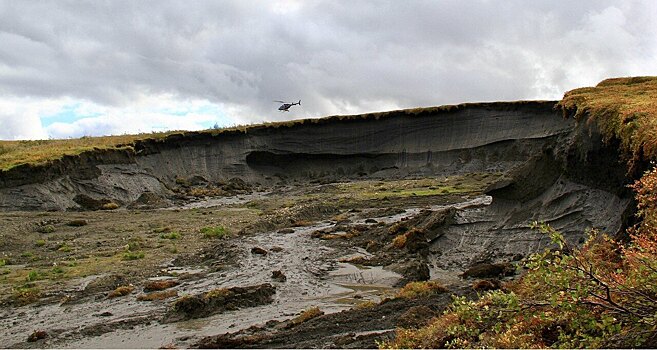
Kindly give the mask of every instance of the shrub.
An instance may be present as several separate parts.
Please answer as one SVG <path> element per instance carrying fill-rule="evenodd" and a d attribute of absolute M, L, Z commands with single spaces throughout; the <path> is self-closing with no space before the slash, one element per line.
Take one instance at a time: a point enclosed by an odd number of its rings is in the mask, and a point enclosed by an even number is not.
<path fill-rule="evenodd" d="M 113 210 L 119 208 L 119 205 L 113 202 L 109 202 L 111 203 L 106 203 L 101 206 L 101 210 Z"/>
<path fill-rule="evenodd" d="M 129 294 L 134 290 L 134 286 L 120 286 L 108 294 L 108 298 L 114 298 L 124 296 Z"/>
<path fill-rule="evenodd" d="M 400 234 L 393 239 L 392 242 L 393 247 L 398 248 L 404 248 L 406 244 L 407 240 L 407 238 L 406 234 Z"/>
<path fill-rule="evenodd" d="M 139 295 L 137 298 L 138 301 L 147 301 L 162 300 L 178 296 L 178 295 L 177 291 L 173 290 L 168 290 L 164 291 L 159 291 L 151 293 Z"/>
<path fill-rule="evenodd" d="M 444 293 L 448 291 L 446 288 L 435 281 L 427 281 L 423 282 L 410 282 L 400 289 L 396 296 L 398 298 L 402 298 L 411 299 L 421 297 L 431 296 L 431 295 Z"/>
<path fill-rule="evenodd" d="M 380 345 L 387 347 L 460 347 L 528 348 L 545 347 L 587 348 L 614 347 L 652 347 L 657 336 L 655 321 L 657 305 L 654 301 L 657 294 L 657 240 L 638 229 L 631 244 L 625 247 L 592 229 L 582 249 L 576 249 L 568 244 L 561 234 L 548 225 L 535 223 L 534 226 L 550 237 L 557 248 L 532 255 L 527 263 L 528 273 L 518 280 L 507 285 L 509 292 L 498 290 L 485 293 L 479 300 L 470 301 L 458 296 L 444 314 L 427 326 L 417 330 L 398 329 L 395 340 Z"/>
<path fill-rule="evenodd" d="M 159 291 L 173 287 L 178 285 L 179 283 L 177 281 L 171 280 L 159 280 L 157 281 L 149 281 L 145 283 L 144 287 L 144 291 L 146 292 L 155 291 Z"/>
<path fill-rule="evenodd" d="M 35 287 L 27 286 L 16 288 L 14 289 L 12 297 L 14 304 L 18 306 L 25 305 L 38 301 L 41 297 L 41 293 L 39 289 Z"/>
<path fill-rule="evenodd" d="M 37 247 L 41 247 L 45 245 L 46 243 L 46 241 L 42 239 L 40 239 L 36 241 L 35 244 Z"/>
<path fill-rule="evenodd" d="M 55 232 L 56 228 L 52 225 L 45 225 L 45 226 L 38 227 L 36 231 L 40 233 L 45 233 L 43 234 L 51 233 Z"/>
<path fill-rule="evenodd" d="M 324 313 L 325 312 L 321 311 L 319 307 L 313 307 L 303 311 L 300 315 L 291 320 L 290 323 L 292 325 L 297 325 L 307 321 L 313 318 L 323 315 Z"/>

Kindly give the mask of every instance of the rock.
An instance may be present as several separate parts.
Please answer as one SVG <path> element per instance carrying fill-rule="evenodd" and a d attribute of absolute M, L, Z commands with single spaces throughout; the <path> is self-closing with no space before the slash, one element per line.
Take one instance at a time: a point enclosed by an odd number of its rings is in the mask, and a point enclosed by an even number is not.
<path fill-rule="evenodd" d="M 170 201 L 152 192 L 148 191 L 142 193 L 137 199 L 128 206 L 129 209 L 153 209 L 169 207 L 172 203 Z"/>
<path fill-rule="evenodd" d="M 234 195 L 237 194 L 243 194 L 250 193 L 252 189 L 250 185 L 240 178 L 231 178 L 228 183 L 222 186 L 223 190 L 230 193 Z"/>
<path fill-rule="evenodd" d="M 113 201 L 106 199 L 95 199 L 87 195 L 83 194 L 77 194 L 72 200 L 79 205 L 82 209 L 95 211 L 100 210 L 105 206 L 112 205 Z"/>
<path fill-rule="evenodd" d="M 290 234 L 295 232 L 295 230 L 291 228 L 286 228 L 279 230 L 278 233 L 285 234 Z"/>
<path fill-rule="evenodd" d="M 488 263 L 476 264 L 472 266 L 460 275 L 464 278 L 470 277 L 479 278 L 493 278 L 513 275 L 515 272 L 515 267 L 510 263 L 507 262 L 503 263 Z"/>
<path fill-rule="evenodd" d="M 27 339 L 28 342 L 35 342 L 39 340 L 44 339 L 48 337 L 48 333 L 46 331 L 42 330 L 37 330 L 33 332 Z"/>
<path fill-rule="evenodd" d="M 279 270 L 275 270 L 273 271 L 272 272 L 272 279 L 277 281 L 282 282 L 286 281 L 287 278 L 285 274 L 283 274 L 283 272 Z"/>
<path fill-rule="evenodd" d="M 270 284 L 266 283 L 260 285 L 244 287 L 223 288 L 212 290 L 208 292 L 196 295 L 182 297 L 175 301 L 161 321 L 165 323 L 198 318 L 206 317 L 226 311 L 236 310 L 247 307 L 252 307 L 272 303 L 276 288 Z"/>
<path fill-rule="evenodd" d="M 253 254 L 262 255 L 266 255 L 268 254 L 267 250 L 264 249 L 260 247 L 254 247 L 251 249 L 251 253 Z"/>
<path fill-rule="evenodd" d="M 190 186 L 204 186 L 208 184 L 209 182 L 207 179 L 202 176 L 198 175 L 194 175 L 186 179 L 187 184 Z"/>
<path fill-rule="evenodd" d="M 501 281 L 500 281 L 496 279 L 489 279 L 485 280 L 479 280 L 474 283 L 473 282 L 472 288 L 477 291 L 481 291 L 496 290 L 501 288 Z"/>
<path fill-rule="evenodd" d="M 109 275 L 101 276 L 88 283 L 84 288 L 84 294 L 92 294 L 100 292 L 106 292 L 117 288 L 126 284 L 127 282 L 124 276 L 113 274 Z"/>
<path fill-rule="evenodd" d="M 404 278 L 399 281 L 395 284 L 396 287 L 400 287 L 405 285 L 410 282 L 422 281 L 426 281 L 430 279 L 430 271 L 427 264 L 425 262 L 418 260 L 412 260 L 408 261 L 402 262 L 392 264 L 387 266 L 386 268 L 402 275 Z"/>
<path fill-rule="evenodd" d="M 366 250 L 369 252 L 373 252 L 378 250 L 381 248 L 381 244 L 379 242 L 372 240 L 368 242 L 366 246 Z"/>
<path fill-rule="evenodd" d="M 275 246 L 271 248 L 270 251 L 275 252 L 279 252 L 284 251 L 284 248 L 283 248 L 279 246 Z"/>
<path fill-rule="evenodd" d="M 86 226 L 88 224 L 87 220 L 81 219 L 74 219 L 76 220 L 72 220 L 66 223 L 67 226 L 76 227 Z"/>
<path fill-rule="evenodd" d="M 368 224 L 377 224 L 378 222 L 377 220 L 370 218 L 369 218 L 365 220 L 365 223 Z"/>
<path fill-rule="evenodd" d="M 405 248 L 411 252 L 414 252 L 428 248 L 428 243 L 425 235 L 425 231 L 420 229 L 412 229 L 404 234 L 406 237 L 406 241 Z"/>

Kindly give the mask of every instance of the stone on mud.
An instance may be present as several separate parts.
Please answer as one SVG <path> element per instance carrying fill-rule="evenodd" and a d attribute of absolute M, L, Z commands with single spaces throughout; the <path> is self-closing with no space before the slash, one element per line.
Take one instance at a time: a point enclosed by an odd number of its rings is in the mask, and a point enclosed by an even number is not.
<path fill-rule="evenodd" d="M 281 271 L 279 270 L 276 270 L 272 271 L 272 279 L 277 281 L 282 282 L 286 281 L 287 279 L 286 275 Z"/>
<path fill-rule="evenodd" d="M 251 253 L 253 254 L 262 255 L 266 255 L 269 253 L 264 248 L 258 247 L 254 247 L 251 249 Z"/>
<path fill-rule="evenodd" d="M 171 204 L 171 202 L 159 195 L 153 192 L 147 191 L 141 194 L 137 199 L 128 206 L 129 209 L 155 209 L 169 207 Z"/>
<path fill-rule="evenodd" d="M 502 286 L 501 281 L 497 279 L 487 279 L 485 280 L 479 280 L 473 283 L 472 288 L 477 291 L 481 291 L 496 290 L 501 288 Z"/>
<path fill-rule="evenodd" d="M 175 301 L 169 309 L 162 322 L 167 323 L 190 319 L 203 318 L 226 311 L 235 310 L 248 307 L 252 307 L 267 304 L 273 302 L 273 296 L 276 292 L 276 288 L 269 283 L 253 286 L 225 288 L 217 289 L 204 293 L 196 295 L 184 296 Z"/>
<path fill-rule="evenodd" d="M 390 264 L 385 268 L 398 273 L 404 277 L 394 285 L 397 287 L 405 286 L 409 282 L 426 281 L 430 279 L 430 271 L 428 266 L 426 262 L 418 260 L 411 260 L 407 261 Z"/>
<path fill-rule="evenodd" d="M 44 339 L 48 337 L 48 333 L 46 331 L 42 330 L 37 330 L 30 334 L 30 335 L 27 339 L 28 342 L 35 342 L 39 340 Z"/>
<path fill-rule="evenodd" d="M 85 194 L 77 194 L 72 200 L 79 205 L 83 210 L 88 210 L 95 211 L 103 209 L 104 207 L 114 203 L 113 201 L 105 198 L 99 199 L 95 199 Z"/>
<path fill-rule="evenodd" d="M 127 280 L 124 276 L 115 274 L 111 274 L 98 277 L 89 283 L 85 286 L 83 292 L 88 295 L 97 293 L 102 292 L 106 292 L 127 284 Z"/>
<path fill-rule="evenodd" d="M 76 227 L 86 226 L 88 224 L 87 220 L 83 219 L 74 219 L 76 220 L 72 220 L 66 223 L 67 226 Z"/>

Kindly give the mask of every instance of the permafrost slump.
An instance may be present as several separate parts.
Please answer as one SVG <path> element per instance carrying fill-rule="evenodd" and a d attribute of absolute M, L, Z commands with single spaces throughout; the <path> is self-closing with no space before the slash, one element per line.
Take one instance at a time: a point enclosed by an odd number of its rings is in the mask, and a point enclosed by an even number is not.
<path fill-rule="evenodd" d="M 467 216 L 457 214 L 453 224 L 432 241 L 441 260 L 433 264 L 439 268 L 493 252 L 499 255 L 525 254 L 547 243 L 547 239 L 531 231 L 527 224 L 534 220 L 545 220 L 577 241 L 588 227 L 598 227 L 612 233 L 620 230 L 630 196 L 623 188 L 624 177 L 615 152 L 605 148 L 596 133 L 553 110 L 554 102 L 514 102 L 505 103 L 468 104 L 445 108 L 398 111 L 369 116 L 335 117 L 286 125 L 253 127 L 244 132 L 229 132 L 216 135 L 197 133 L 170 136 L 164 140 L 148 140 L 137 142 L 133 151 L 119 150 L 89 152 L 37 167 L 18 167 L 0 174 L 0 207 L 4 210 L 64 210 L 80 208 L 73 198 L 81 194 L 98 199 L 108 199 L 127 206 L 146 191 L 168 197 L 178 178 L 201 177 L 209 181 L 224 181 L 237 177 L 251 183 L 274 185 L 282 181 L 341 180 L 375 178 L 429 177 L 478 172 L 507 173 L 506 179 L 491 187 L 492 204 L 470 210 Z"/>

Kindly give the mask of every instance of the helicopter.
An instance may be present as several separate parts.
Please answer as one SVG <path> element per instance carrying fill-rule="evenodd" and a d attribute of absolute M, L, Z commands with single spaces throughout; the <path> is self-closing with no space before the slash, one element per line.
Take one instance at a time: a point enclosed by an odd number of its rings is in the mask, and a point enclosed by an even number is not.
<path fill-rule="evenodd" d="M 300 99 L 297 103 L 293 103 L 282 101 L 276 100 L 273 102 L 284 103 L 277 109 L 280 111 L 282 111 L 289 112 L 289 108 L 295 105 L 299 105 L 301 104 L 301 100 Z"/>

